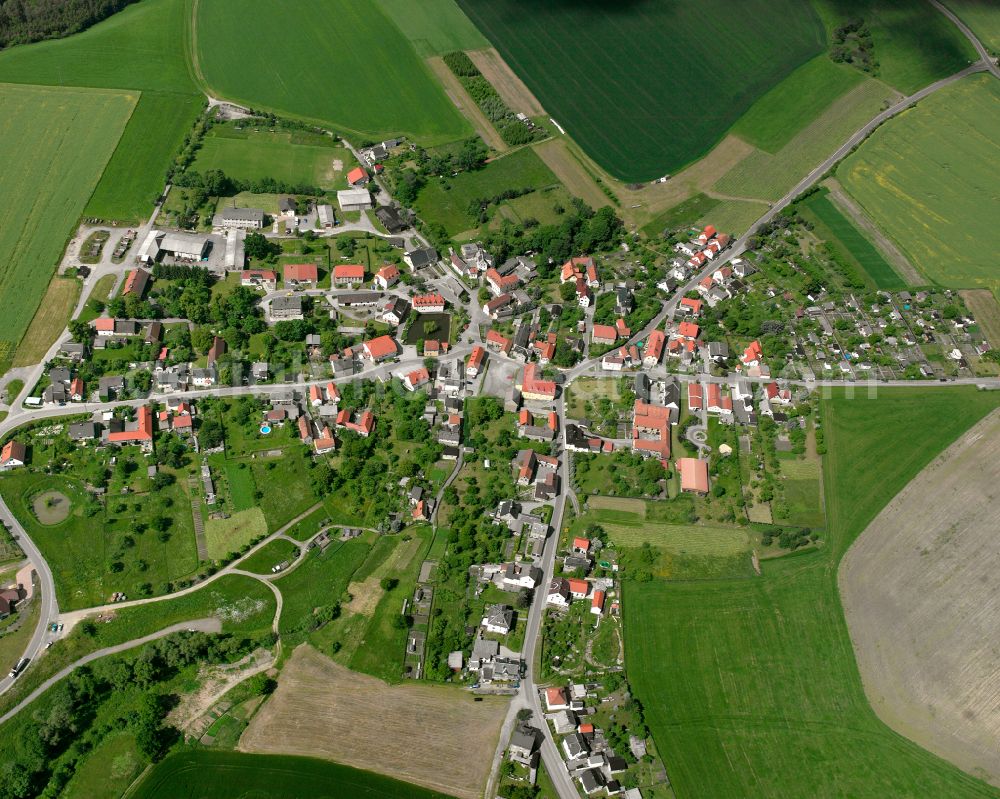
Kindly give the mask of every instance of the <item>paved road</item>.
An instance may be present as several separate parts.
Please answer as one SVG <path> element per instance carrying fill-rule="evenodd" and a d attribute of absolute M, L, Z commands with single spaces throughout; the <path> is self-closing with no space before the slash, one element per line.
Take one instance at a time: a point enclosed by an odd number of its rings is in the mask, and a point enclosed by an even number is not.
<path fill-rule="evenodd" d="M 223 627 L 218 618 L 206 618 L 182 622 L 142 637 L 113 646 L 94 651 L 61 670 L 45 681 L 17 705 L 0 717 L 0 726 L 36 699 L 47 690 L 81 666 L 106 656 L 126 651 L 174 633 L 186 630 L 197 630 L 208 633 L 219 633 Z"/>
<path fill-rule="evenodd" d="M 973 45 L 979 55 L 981 60 L 986 64 L 988 69 L 995 77 L 1000 78 L 1000 68 L 979 39 L 967 25 L 952 11 L 939 0 L 930 0 L 931 4 L 947 17 L 969 40 Z"/>
<path fill-rule="evenodd" d="M 41 606 L 38 623 L 34 632 L 22 656 L 35 660 L 48 640 L 48 626 L 59 614 L 54 582 L 50 567 L 34 543 L 29 537 L 2 497 L 0 497 L 0 519 L 10 526 L 18 540 L 18 543 L 34 567 L 38 577 L 38 584 L 35 588 Z M 5 675 L 0 682 L 0 696 L 10 689 L 15 681 Z M 0 669 L 6 670 L 6 664 L 0 664 Z"/>

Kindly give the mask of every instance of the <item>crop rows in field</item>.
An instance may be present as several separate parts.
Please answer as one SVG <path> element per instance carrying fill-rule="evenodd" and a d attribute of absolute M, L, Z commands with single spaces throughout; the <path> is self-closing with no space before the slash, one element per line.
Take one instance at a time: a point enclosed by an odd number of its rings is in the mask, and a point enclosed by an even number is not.
<path fill-rule="evenodd" d="M 736 4 L 717 0 L 699 2 L 632 4 L 623 8 L 602 2 L 534 4 L 527 15 L 520 0 L 460 0 L 460 5 L 552 115 L 600 165 L 617 178 L 630 181 L 647 180 L 672 171 L 704 154 L 759 97 L 824 48 L 824 28 L 809 4 L 784 0 L 750 0 Z"/>
<path fill-rule="evenodd" d="M 998 286 L 994 254 L 1000 251 L 1000 199 L 995 188 L 1000 184 L 1000 144 L 995 133 L 1000 129 L 1000 88 L 994 78 L 982 75 L 969 77 L 934 94 L 876 131 L 860 148 L 843 162 L 837 173 L 842 184 L 881 230 L 885 232 L 929 280 L 947 287 L 968 288 Z"/>

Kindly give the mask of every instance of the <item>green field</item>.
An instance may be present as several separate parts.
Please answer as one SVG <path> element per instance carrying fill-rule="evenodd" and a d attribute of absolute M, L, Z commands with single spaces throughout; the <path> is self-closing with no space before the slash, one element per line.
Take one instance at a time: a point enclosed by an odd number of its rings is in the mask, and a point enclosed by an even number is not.
<path fill-rule="evenodd" d="M 282 562 L 291 562 L 298 556 L 299 550 L 298 546 L 285 539 L 274 539 L 248 558 L 240 562 L 240 569 L 258 574 L 270 574 L 272 567 Z"/>
<path fill-rule="evenodd" d="M 744 580 L 628 583 L 625 592 L 627 660 L 630 678 L 679 796 L 747 797 L 925 797 L 996 797 L 999 792 L 921 749 L 882 724 L 869 707 L 861 685 L 839 599 L 835 574 L 841 555 L 879 510 L 932 458 L 999 403 L 1000 396 L 965 388 L 942 390 L 915 388 L 880 392 L 879 399 L 847 398 L 841 390 L 824 403 L 824 426 L 829 453 L 824 468 L 830 546 L 822 550 L 763 562 L 763 577 Z"/>
<path fill-rule="evenodd" d="M 359 796 L 368 799 L 447 799 L 446 795 L 376 774 L 333 763 L 305 757 L 247 754 L 198 750 L 175 752 L 156 765 L 135 791 L 130 794 L 130 799 L 249 799 L 300 799 L 307 796 L 311 799 L 354 799 Z"/>
<path fill-rule="evenodd" d="M 992 0 L 947 0 L 946 4 L 971 28 L 987 49 L 995 54 L 1000 52 L 1000 7 Z"/>
<path fill-rule="evenodd" d="M 255 540 L 267 534 L 268 528 L 263 512 L 255 507 L 233 513 L 227 519 L 205 519 L 205 534 L 208 556 L 213 559 L 223 559 L 234 553 L 238 552 Z"/>
<path fill-rule="evenodd" d="M 337 146 L 331 137 L 300 132 L 271 132 L 264 130 L 238 130 L 228 125 L 216 125 L 206 136 L 192 168 L 200 173 L 216 168 L 237 179 L 252 180 L 268 177 L 288 183 L 340 189 L 346 187 L 346 172 L 356 164 L 355 159 L 346 148 Z M 338 173 L 333 170 L 334 159 L 340 159 L 343 168 Z"/>
<path fill-rule="evenodd" d="M 958 29 L 942 14 L 928 7 L 926 0 L 813 0 L 829 31 L 850 19 L 863 19 L 871 31 L 876 59 L 879 65 L 877 77 L 904 94 L 909 94 L 937 80 L 959 71 L 976 59 L 975 51 Z"/>
<path fill-rule="evenodd" d="M 811 217 L 815 224 L 814 231 L 819 237 L 829 242 L 870 277 L 875 286 L 880 289 L 895 291 L 906 288 L 906 284 L 868 238 L 830 201 L 827 190 L 823 189 L 809 197 L 802 205 L 807 217 Z"/>
<path fill-rule="evenodd" d="M 995 132 L 1000 129 L 1000 85 L 990 76 L 971 76 L 932 95 L 916 106 L 880 128 L 838 168 L 837 177 L 879 228 L 889 236 L 930 281 L 949 287 L 994 288 L 999 284 L 993 255 L 1000 251 L 1000 196 L 995 189 L 1000 183 L 1000 145 Z"/>
<path fill-rule="evenodd" d="M 451 236 L 477 226 L 478 221 L 468 214 L 470 200 L 490 198 L 507 189 L 537 189 L 559 184 L 557 178 L 531 148 L 523 148 L 489 163 L 477 170 L 460 173 L 457 177 L 441 179 L 431 179 L 420 192 L 414 207 L 422 219 L 429 224 L 441 223 Z"/>
<path fill-rule="evenodd" d="M 430 145 L 471 135 L 472 130 L 417 55 L 410 43 L 377 6 L 365 0 L 308 0 L 295 6 L 294 13 L 277 0 L 215 0 L 199 4 L 197 12 L 197 47 L 200 69 L 213 93 L 232 100 L 305 118 L 365 137 L 405 135 Z M 234 30 L 234 18 L 241 20 Z"/>
<path fill-rule="evenodd" d="M 702 193 L 698 193 L 656 217 L 643 228 L 644 232 L 651 237 L 657 237 L 666 230 L 672 230 L 688 225 L 693 225 L 695 221 L 708 215 L 723 201 Z"/>
<path fill-rule="evenodd" d="M 805 175 L 833 153 L 855 132 L 881 111 L 885 99 L 891 94 L 891 90 L 879 81 L 865 80 L 833 102 L 825 111 L 803 128 L 774 154 L 757 149 L 736 165 L 712 186 L 715 191 L 737 197 L 758 198 L 773 201 L 782 197 Z"/>
<path fill-rule="evenodd" d="M 110 220 L 138 220 L 148 217 L 156 200 L 163 191 L 165 169 L 202 111 L 204 99 L 196 95 L 149 91 L 143 91 L 114 153 L 84 211 L 85 215 Z"/>
<path fill-rule="evenodd" d="M 377 0 L 378 6 L 400 29 L 409 40 L 420 56 L 425 57 L 461 50 L 474 50 L 488 47 L 489 43 L 461 10 L 454 0 L 422 0 L 418 3 L 411 0 Z"/>
<path fill-rule="evenodd" d="M 7 155 L 0 173 L 0 214 L 6 221 L 0 228 L 0 296 L 7 301 L 0 325 L 0 347 L 16 346 L 27 328 L 57 266 L 67 239 L 113 152 L 137 100 L 136 93 L 9 84 L 0 86 L 0 150 Z"/>
<path fill-rule="evenodd" d="M 547 111 L 612 176 L 629 181 L 647 180 L 675 170 L 706 153 L 755 101 L 824 48 L 824 27 L 809 3 L 792 0 L 762 0 L 621 4 L 598 0 L 586 2 L 533 4 L 528 15 L 521 0 L 458 0 L 461 6 L 538 98 Z"/>
<path fill-rule="evenodd" d="M 864 79 L 863 73 L 848 66 L 835 64 L 824 52 L 810 60 L 759 99 L 733 127 L 731 132 L 754 146 L 771 153 L 776 153 L 814 119 L 824 112 L 829 105 Z"/>
<path fill-rule="evenodd" d="M 136 220 L 149 214 L 154 199 L 162 191 L 166 169 L 204 102 L 197 92 L 188 63 L 188 22 L 191 0 L 145 0 L 130 6 L 80 34 L 0 51 L 0 82 L 136 90 L 144 92 L 119 142 L 118 135 L 109 143 L 114 152 L 107 169 L 85 211 L 86 215 L 122 220 Z M 78 183 L 63 175 L 65 185 L 77 187 Z"/>

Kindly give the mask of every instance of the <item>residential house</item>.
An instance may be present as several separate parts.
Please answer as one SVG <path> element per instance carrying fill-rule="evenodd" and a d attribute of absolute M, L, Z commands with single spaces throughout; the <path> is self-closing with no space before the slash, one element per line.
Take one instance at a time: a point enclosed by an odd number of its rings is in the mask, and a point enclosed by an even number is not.
<path fill-rule="evenodd" d="M 489 290 L 496 296 L 512 292 L 520 285 L 520 278 L 515 274 L 502 275 L 497 269 L 491 268 L 486 271 L 485 278 Z"/>
<path fill-rule="evenodd" d="M 292 296 L 280 296 L 272 299 L 269 306 L 270 316 L 272 320 L 304 319 L 303 302 L 302 295 L 294 295 Z"/>
<path fill-rule="evenodd" d="M 412 298 L 412 306 L 415 311 L 420 314 L 429 313 L 439 313 L 444 311 L 446 303 L 444 298 L 441 294 L 435 293 L 430 294 L 416 295 Z"/>
<path fill-rule="evenodd" d="M 375 215 L 378 220 L 386 229 L 391 234 L 397 234 L 409 227 L 409 223 L 405 220 L 396 208 L 392 206 L 380 206 L 375 211 Z"/>
<path fill-rule="evenodd" d="M 383 335 L 371 340 L 364 342 L 362 346 L 364 358 L 376 363 L 396 357 L 398 353 L 398 347 L 396 341 L 388 335 Z"/>
<path fill-rule="evenodd" d="M 513 303 L 513 295 L 509 294 L 502 294 L 490 300 L 483 305 L 483 313 L 495 319 L 499 316 L 502 311 Z"/>
<path fill-rule="evenodd" d="M 481 346 L 475 345 L 466 363 L 466 375 L 471 379 L 475 379 L 479 374 L 484 365 L 486 353 L 485 349 Z"/>
<path fill-rule="evenodd" d="M 568 579 L 555 579 L 550 582 L 547 593 L 546 603 L 555 607 L 566 608 L 570 606 L 571 598 Z M 568 701 L 566 705 L 568 708 Z"/>
<path fill-rule="evenodd" d="M 556 383 L 553 381 L 541 379 L 537 364 L 532 363 L 526 365 L 523 369 L 520 377 L 520 381 L 516 383 L 516 388 L 520 391 L 523 398 L 527 400 L 546 401 L 554 400 L 557 392 Z"/>
<path fill-rule="evenodd" d="M 615 326 L 595 324 L 592 331 L 592 343 L 605 345 L 612 344 L 617 340 L 618 335 Z"/>
<path fill-rule="evenodd" d="M 333 283 L 338 284 L 361 285 L 365 279 L 365 266 L 358 264 L 339 264 L 334 266 L 333 271 Z"/>
<path fill-rule="evenodd" d="M 403 382 L 408 390 L 414 391 L 430 382 L 430 375 L 428 371 L 425 367 L 421 367 L 404 375 Z"/>
<path fill-rule="evenodd" d="M 137 445 L 148 451 L 152 449 L 153 443 L 153 414 L 151 406 L 143 405 L 137 411 L 135 421 L 125 422 L 117 417 L 111 420 L 107 433 L 107 443 L 118 445 Z"/>
<path fill-rule="evenodd" d="M 553 712 L 570 709 L 570 700 L 568 692 L 565 687 L 553 687 L 545 689 L 545 697 L 546 711 Z"/>
<path fill-rule="evenodd" d="M 421 247 L 404 253 L 403 260 L 414 271 L 436 263 L 439 259 L 437 251 L 430 247 Z"/>
<path fill-rule="evenodd" d="M 347 175 L 347 181 L 349 185 L 354 187 L 363 186 L 369 182 L 369 176 L 365 169 L 359 166 L 349 171 Z"/>
<path fill-rule="evenodd" d="M 284 282 L 286 287 L 304 287 L 315 288 L 318 282 L 318 271 L 316 263 L 304 263 L 300 264 L 286 264 L 284 267 Z"/>
<path fill-rule="evenodd" d="M 649 404 L 636 399 L 633 409 L 632 441 L 633 449 L 643 455 L 652 455 L 664 460 L 669 459 L 671 448 L 671 437 L 670 430 L 672 409 L 664 406 Z"/>
<path fill-rule="evenodd" d="M 486 337 L 486 342 L 487 348 L 495 352 L 500 352 L 506 355 L 510 353 L 512 341 L 493 330 L 488 330 Z"/>
<path fill-rule="evenodd" d="M 647 368 L 653 368 L 657 366 L 662 359 L 663 351 L 666 340 L 666 336 L 664 332 L 659 330 L 655 330 L 650 333 L 643 352 L 643 366 Z"/>
<path fill-rule="evenodd" d="M 0 452 L 0 471 L 6 471 L 23 466 L 26 464 L 26 448 L 24 444 L 12 439 L 5 444 Z"/>
<path fill-rule="evenodd" d="M 511 631 L 514 623 L 514 616 L 513 609 L 509 606 L 502 604 L 495 604 L 488 607 L 481 623 L 487 632 L 505 635 Z"/>
<path fill-rule="evenodd" d="M 377 271 L 374 278 L 374 285 L 383 290 L 387 290 L 398 282 L 400 275 L 399 269 L 394 265 L 386 265 Z"/>
<path fill-rule="evenodd" d="M 262 209 L 225 207 L 213 217 L 212 224 L 215 228 L 247 230 L 258 230 L 263 228 L 265 223 L 265 213 Z"/>
<path fill-rule="evenodd" d="M 257 288 L 261 288 L 268 292 L 274 292 L 277 288 L 277 273 L 271 270 L 256 269 L 258 270 L 245 270 L 241 272 L 241 285 L 245 287 Z"/>
<path fill-rule="evenodd" d="M 122 296 L 134 296 L 141 299 L 145 293 L 151 276 L 149 272 L 141 268 L 137 268 L 130 271 L 127 275 L 122 292 Z"/>

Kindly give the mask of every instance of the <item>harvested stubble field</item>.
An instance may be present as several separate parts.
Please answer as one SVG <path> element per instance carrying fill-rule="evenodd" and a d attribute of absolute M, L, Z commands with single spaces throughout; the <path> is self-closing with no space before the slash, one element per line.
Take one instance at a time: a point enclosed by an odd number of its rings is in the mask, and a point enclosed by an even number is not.
<path fill-rule="evenodd" d="M 844 606 L 867 697 L 881 718 L 900 733 L 967 770 L 1000 785 L 1000 754 L 995 743 L 1000 735 L 1000 656 L 994 643 L 1000 613 L 1000 596 L 995 588 L 995 576 L 1000 568 L 1000 546 L 995 535 L 1000 474 L 1000 413 L 994 412 L 964 435 L 914 479 L 869 525 L 845 556 L 838 578 Z"/>
<path fill-rule="evenodd" d="M 508 700 L 489 697 L 475 703 L 471 695 L 457 688 L 416 684 L 393 686 L 339 666 L 306 645 L 296 649 L 283 668 L 275 694 L 257 714 L 240 740 L 239 749 L 251 752 L 301 754 L 328 759 L 380 773 L 460 797 L 474 799 L 480 796 L 488 775 Z"/>

